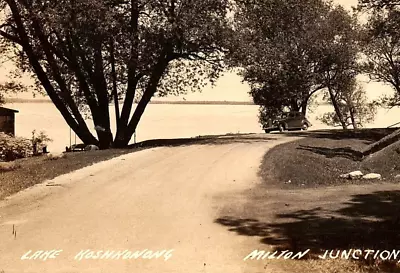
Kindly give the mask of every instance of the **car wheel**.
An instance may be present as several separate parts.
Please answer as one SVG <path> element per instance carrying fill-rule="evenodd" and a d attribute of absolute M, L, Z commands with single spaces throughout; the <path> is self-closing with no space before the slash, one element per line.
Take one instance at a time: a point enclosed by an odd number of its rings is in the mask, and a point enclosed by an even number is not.
<path fill-rule="evenodd" d="M 284 132 L 285 130 L 285 126 L 283 124 L 279 124 L 278 128 L 280 132 Z"/>
<path fill-rule="evenodd" d="M 265 134 L 266 133 L 268 134 L 272 132 L 269 130 L 265 130 Z"/>
<path fill-rule="evenodd" d="M 309 127 L 307 123 L 304 123 L 302 126 L 302 130 L 308 130 Z"/>

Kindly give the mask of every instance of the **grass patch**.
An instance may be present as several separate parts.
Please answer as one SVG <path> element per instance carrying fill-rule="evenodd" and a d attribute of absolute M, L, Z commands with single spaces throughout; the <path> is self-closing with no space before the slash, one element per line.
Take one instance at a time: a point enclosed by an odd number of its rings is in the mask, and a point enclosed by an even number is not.
<path fill-rule="evenodd" d="M 52 155 L 46 156 L 28 158 L 22 159 L 9 163 L 0 163 L 0 199 L 4 199 L 6 197 L 22 190 L 64 174 L 86 167 L 99 162 L 111 159 L 115 157 L 140 150 L 141 149 L 109 149 L 111 150 L 106 150 L 90 152 L 82 152 L 70 153 L 65 156 Z M 12 166 L 10 167 L 3 167 L 5 166 Z"/>
<path fill-rule="evenodd" d="M 307 132 L 304 139 L 293 142 L 280 145 L 270 150 L 264 157 L 260 170 L 260 175 L 270 185 L 274 185 L 283 188 L 304 188 L 341 185 L 350 183 L 355 184 L 376 183 L 376 181 L 370 182 L 355 180 L 345 180 L 340 178 L 339 175 L 358 170 L 364 173 L 380 173 L 386 182 L 390 181 L 395 182 L 394 176 L 400 173 L 400 147 L 394 149 L 390 146 L 386 149 L 362 160 L 362 151 L 373 143 L 392 133 L 394 129 L 364 129 L 355 131 L 345 131 L 339 130 L 315 132 Z"/>
<path fill-rule="evenodd" d="M 14 171 L 22 167 L 21 166 L 21 165 L 17 163 L 13 162 L 0 162 L 0 172 L 7 172 Z"/>
<path fill-rule="evenodd" d="M 391 273 L 400 272 L 399 256 L 393 257 L 389 260 L 360 256 L 359 260 L 342 258 L 324 260 L 317 257 L 328 251 L 370 250 L 379 251 L 399 250 L 400 238 L 398 231 L 400 227 L 400 191 L 398 185 L 384 182 L 396 182 L 392 175 L 396 173 L 396 167 L 400 160 L 400 147 L 388 147 L 373 155 L 363 159 L 362 152 L 366 147 L 392 133 L 396 129 L 366 129 L 354 131 L 344 131 L 340 130 L 285 133 L 297 137 L 303 135 L 303 139 L 277 146 L 267 152 L 261 164 L 259 172 L 264 181 L 253 188 L 229 197 L 232 202 L 227 203 L 220 211 L 215 223 L 219 224 L 239 236 L 248 236 L 260 242 L 253 249 L 266 249 L 266 251 L 289 251 L 295 253 L 310 250 L 309 255 L 302 260 L 263 260 L 266 271 L 276 272 L 339 273 Z M 346 180 L 339 178 L 340 175 L 355 170 L 381 173 L 386 181 Z"/>
<path fill-rule="evenodd" d="M 255 190 L 251 191 L 247 204 L 240 210 L 220 218 L 216 222 L 230 228 L 229 230 L 245 236 L 260 236 L 260 242 L 277 250 L 303 251 L 311 248 L 311 253 L 320 254 L 326 250 L 347 250 L 354 249 L 393 250 L 398 249 L 400 220 L 398 213 L 400 209 L 400 193 L 395 185 L 386 182 L 400 182 L 393 177 L 400 172 L 400 144 L 396 143 L 372 155 L 362 159 L 362 151 L 393 132 L 393 129 L 367 129 L 354 131 L 326 131 L 301 133 L 305 138 L 293 142 L 280 145 L 267 152 L 260 167 L 260 174 L 265 182 Z M 396 260 L 382 261 L 378 259 L 362 260 L 331 259 L 327 260 L 308 258 L 300 261 L 277 261 L 279 267 L 283 272 L 338 273 L 400 272 L 400 267 Z M 382 174 L 385 181 L 346 180 L 339 178 L 339 175 L 359 169 L 365 173 L 373 172 Z M 360 186 L 346 186 L 350 184 L 359 184 Z M 246 214 L 246 219 L 240 217 Z M 327 186 L 335 186 L 328 189 Z"/>

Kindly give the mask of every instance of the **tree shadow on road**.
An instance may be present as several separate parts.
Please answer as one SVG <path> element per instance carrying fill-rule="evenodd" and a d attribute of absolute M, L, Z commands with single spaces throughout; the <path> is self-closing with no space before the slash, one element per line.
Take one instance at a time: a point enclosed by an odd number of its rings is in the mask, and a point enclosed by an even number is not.
<path fill-rule="evenodd" d="M 288 213 L 277 214 L 273 223 L 265 222 L 255 219 L 242 219 L 228 216 L 217 219 L 216 222 L 241 235 L 262 237 L 261 242 L 272 246 L 277 250 L 290 250 L 295 252 L 310 249 L 313 254 L 318 255 L 328 250 L 370 249 L 375 250 L 400 250 L 400 191 L 382 191 L 369 194 L 355 195 L 346 203 L 344 208 L 334 211 L 320 207 L 309 210 L 295 210 Z M 390 272 L 400 272 L 393 261 L 390 266 Z"/>
<path fill-rule="evenodd" d="M 158 139 L 148 140 L 134 144 L 130 145 L 129 148 L 134 149 L 138 148 L 161 147 L 174 147 L 190 145 L 221 145 L 235 143 L 244 143 L 267 142 L 278 139 L 273 137 L 263 135 L 247 134 L 239 134 L 237 135 L 222 135 L 208 136 L 204 136 L 189 138 L 163 139 Z"/>

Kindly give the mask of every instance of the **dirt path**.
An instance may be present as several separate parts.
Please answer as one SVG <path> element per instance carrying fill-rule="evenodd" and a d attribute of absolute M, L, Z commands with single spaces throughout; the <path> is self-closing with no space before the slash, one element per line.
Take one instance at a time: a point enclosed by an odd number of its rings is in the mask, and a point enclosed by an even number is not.
<path fill-rule="evenodd" d="M 278 139 L 267 139 L 266 135 L 255 139 L 232 141 L 224 145 L 199 145 L 171 148 L 159 148 L 142 151 L 101 163 L 61 177 L 18 194 L 0 204 L 0 272 L 64 273 L 105 272 L 109 273 L 136 272 L 180 272 L 184 273 L 207 272 L 211 273 L 224 272 L 243 272 L 256 273 L 265 271 L 252 263 L 248 264 L 242 260 L 257 244 L 257 239 L 238 235 L 215 223 L 221 209 L 231 202 L 238 206 L 242 203 L 240 192 L 253 188 L 259 183 L 257 172 L 262 157 L 269 148 L 292 139 L 274 135 Z M 121 254 L 120 259 L 106 259 L 103 253 L 91 254 L 87 252 L 86 257 L 97 255 L 105 259 L 80 259 L 79 252 L 89 249 L 93 251 L 116 251 L 112 254 Z M 39 260 L 47 255 L 33 254 L 40 250 L 59 250 L 50 254 L 56 259 Z M 159 258 L 143 259 L 152 255 L 149 251 L 162 251 Z M 142 257 L 135 259 L 135 251 Z"/>

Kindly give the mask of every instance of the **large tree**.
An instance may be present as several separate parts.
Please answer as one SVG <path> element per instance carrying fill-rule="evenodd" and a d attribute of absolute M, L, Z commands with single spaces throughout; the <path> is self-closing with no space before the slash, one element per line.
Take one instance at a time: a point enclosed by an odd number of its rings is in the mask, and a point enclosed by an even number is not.
<path fill-rule="evenodd" d="M 319 119 L 324 123 L 330 126 L 341 126 L 344 130 L 351 126 L 355 129 L 362 127 L 367 123 L 369 123 L 373 121 L 377 112 L 377 105 L 373 102 L 369 102 L 365 91 L 361 85 L 357 82 L 356 78 L 350 75 L 346 77 L 340 77 L 338 84 L 334 90 L 332 96 L 332 91 L 326 90 L 324 97 L 328 102 L 334 105 L 334 111 L 323 114 Z"/>
<path fill-rule="evenodd" d="M 85 144 L 96 144 L 102 148 L 127 146 L 136 129 L 140 119 L 152 97 L 156 95 L 176 94 L 201 85 L 203 79 L 208 77 L 215 78 L 220 70 L 228 28 L 229 0 L 206 0 L 202 1 L 180 0 L 0 0 L 0 6 L 4 20 L 0 30 L 2 49 L 15 56 L 14 60 L 21 70 L 31 72 L 38 86 L 49 96 L 68 124 Z M 117 129 L 114 138 L 111 131 L 109 105 L 113 100 L 115 105 Z M 97 137 L 92 135 L 84 119 L 85 112 L 92 118 L 97 132 Z M 123 108 L 119 107 L 119 99 L 123 99 Z M 135 108 L 134 101 L 138 102 Z"/>
<path fill-rule="evenodd" d="M 261 106 L 261 120 L 273 116 L 286 108 L 295 111 L 306 113 L 309 100 L 318 91 L 333 85 L 338 75 L 354 68 L 357 52 L 352 43 L 356 37 L 355 21 L 341 6 L 335 6 L 330 2 L 319 0 L 290 0 L 286 1 L 274 0 L 259 0 L 255 1 L 241 0 L 238 4 L 238 9 L 235 14 L 236 26 L 239 38 L 234 53 L 231 57 L 232 66 L 242 67 L 240 72 L 246 82 L 251 85 L 251 93 L 256 104 Z"/>
<path fill-rule="evenodd" d="M 288 107 L 296 111 L 302 109 L 305 113 L 307 101 L 312 94 L 322 87 L 315 84 L 313 71 L 315 67 L 315 63 L 311 56 L 313 50 L 312 46 L 315 40 L 315 29 L 322 14 L 326 14 L 328 7 L 320 0 L 304 0 L 300 1 L 292 0 L 287 1 L 271 0 L 260 0 L 254 1 L 242 0 L 237 2 L 237 9 L 235 15 L 235 25 L 238 37 L 234 52 L 231 57 L 232 65 L 241 67 L 240 71 L 244 81 L 248 82 L 252 88 L 251 93 L 255 102 L 271 113 L 278 112 L 283 108 Z"/>
<path fill-rule="evenodd" d="M 396 9 L 391 9 L 388 11 L 379 11 L 375 10 L 370 16 L 368 23 L 364 26 L 363 37 L 363 44 L 364 62 L 362 66 L 363 70 L 370 78 L 372 80 L 384 83 L 390 85 L 394 91 L 394 96 L 386 98 L 385 102 L 391 106 L 400 106 L 400 20 L 400 10 Z"/>
<path fill-rule="evenodd" d="M 315 53 L 314 58 L 317 64 L 315 72 L 317 80 L 321 86 L 326 87 L 329 100 L 335 110 L 334 114 L 344 129 L 347 129 L 347 122 L 341 101 L 345 98 L 349 104 L 353 103 L 350 100 L 353 96 L 348 96 L 354 88 L 355 79 L 359 72 L 358 57 L 359 59 L 359 28 L 357 20 L 355 16 L 351 16 L 342 6 L 336 6 L 330 10 L 322 24 L 323 26 L 317 29 L 321 31 L 319 35 L 320 39 L 315 46 Z"/>

